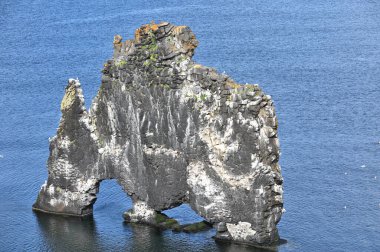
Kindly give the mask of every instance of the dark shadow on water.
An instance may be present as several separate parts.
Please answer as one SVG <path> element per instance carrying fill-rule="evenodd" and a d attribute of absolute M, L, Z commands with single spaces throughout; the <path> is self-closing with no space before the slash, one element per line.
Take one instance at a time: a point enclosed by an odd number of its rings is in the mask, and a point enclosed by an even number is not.
<path fill-rule="evenodd" d="M 210 235 L 207 235 L 207 232 L 200 234 L 176 233 L 169 230 L 162 230 L 158 228 L 145 225 L 139 224 L 124 223 L 124 227 L 130 233 L 130 237 L 131 241 L 130 247 L 126 248 L 126 251 L 142 251 L 146 252 L 189 251 L 218 251 L 213 240 Z"/>
<path fill-rule="evenodd" d="M 124 227 L 129 235 L 132 235 L 129 238 L 131 242 L 130 246 L 126 247 L 126 251 L 164 252 L 169 251 L 207 251 L 236 252 L 279 252 L 279 246 L 285 243 L 287 241 L 282 239 L 279 245 L 268 248 L 260 248 L 242 244 L 233 244 L 235 243 L 216 241 L 212 237 L 215 231 L 214 229 L 208 231 L 197 233 L 178 233 L 167 230 L 164 231 L 157 228 L 141 224 L 124 223 Z"/>
<path fill-rule="evenodd" d="M 84 217 L 72 217 L 49 214 L 38 212 L 33 212 L 37 220 L 40 231 L 44 239 L 44 247 L 50 251 L 97 251 L 97 238 L 94 218 L 92 216 Z"/>
<path fill-rule="evenodd" d="M 130 229 L 131 233 L 130 239 L 132 240 L 131 247 L 128 251 L 162 251 L 159 249 L 165 246 L 165 238 L 161 230 L 156 228 L 145 225 L 139 224 L 128 224 L 124 223 L 125 227 Z"/>
<path fill-rule="evenodd" d="M 231 243 L 217 240 L 215 242 L 217 247 L 219 251 L 224 252 L 278 252 L 279 250 L 279 246 L 280 246 L 287 243 L 287 240 L 281 238 L 277 245 L 271 247 L 265 248 L 255 247 L 248 245 Z"/>
<path fill-rule="evenodd" d="M 116 241 L 109 237 L 109 241 L 102 239 L 97 230 L 94 218 L 90 216 L 82 218 L 78 217 L 69 217 L 65 216 L 34 212 L 42 238 L 42 242 L 40 249 L 47 251 L 101 251 L 104 249 L 115 251 L 153 251 L 157 252 L 164 251 L 211 251 L 234 252 L 278 252 L 277 247 L 271 249 L 257 248 L 251 246 L 217 241 L 211 238 L 214 234 L 215 230 L 211 230 L 194 234 L 182 233 L 174 233 L 169 230 L 164 231 L 150 226 L 139 224 L 123 224 L 124 234 L 122 231 L 120 237 L 115 237 Z"/>

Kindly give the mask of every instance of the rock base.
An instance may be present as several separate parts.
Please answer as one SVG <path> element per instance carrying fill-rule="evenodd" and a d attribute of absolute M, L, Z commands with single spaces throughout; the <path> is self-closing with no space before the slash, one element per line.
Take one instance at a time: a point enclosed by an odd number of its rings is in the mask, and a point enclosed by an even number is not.
<path fill-rule="evenodd" d="M 198 222 L 189 224 L 180 225 L 180 223 L 176 220 L 167 216 L 166 214 L 159 212 L 155 212 L 153 217 L 148 220 L 144 219 L 136 219 L 136 215 L 133 210 L 129 210 L 123 214 L 124 219 L 126 223 L 135 223 L 147 225 L 157 228 L 161 230 L 171 230 L 174 232 L 196 233 L 199 232 L 209 230 L 212 228 L 212 224 L 205 221 Z"/>

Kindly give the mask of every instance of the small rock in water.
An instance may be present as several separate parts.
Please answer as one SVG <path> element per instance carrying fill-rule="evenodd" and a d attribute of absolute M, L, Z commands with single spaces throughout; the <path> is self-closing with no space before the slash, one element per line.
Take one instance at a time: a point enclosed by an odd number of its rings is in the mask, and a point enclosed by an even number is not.
<path fill-rule="evenodd" d="M 347 209 L 346 205 L 345 207 L 344 205 L 344 209 Z"/>
<path fill-rule="evenodd" d="M 346 175 L 347 175 L 347 172 L 343 173 Z"/>

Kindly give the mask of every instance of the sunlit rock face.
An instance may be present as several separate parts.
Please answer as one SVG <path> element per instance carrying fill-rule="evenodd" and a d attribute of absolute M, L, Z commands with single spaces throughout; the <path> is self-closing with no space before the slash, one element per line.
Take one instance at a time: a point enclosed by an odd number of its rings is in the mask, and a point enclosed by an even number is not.
<path fill-rule="evenodd" d="M 131 222 L 153 223 L 157 212 L 187 203 L 203 218 L 214 225 L 217 231 L 216 238 L 252 244 L 274 244 L 278 239 L 276 225 L 281 217 L 283 206 L 282 178 L 279 163 L 279 142 L 277 136 L 277 119 L 271 97 L 263 93 L 258 85 L 238 84 L 226 75 L 217 73 L 214 69 L 197 64 L 191 59 L 198 42 L 189 27 L 164 23 L 156 24 L 152 23 L 137 29 L 133 40 L 123 41 L 121 35 L 114 36 L 114 58 L 107 61 L 104 66 L 101 86 L 88 111 L 85 109 L 81 86 L 78 80 L 69 79 L 61 106 L 62 116 L 56 136 L 50 139 L 50 156 L 48 162 L 49 175 L 38 196 L 34 209 L 47 212 L 81 216 L 91 214 L 100 182 L 105 179 L 116 179 L 134 202 L 134 207 L 127 216 Z"/>

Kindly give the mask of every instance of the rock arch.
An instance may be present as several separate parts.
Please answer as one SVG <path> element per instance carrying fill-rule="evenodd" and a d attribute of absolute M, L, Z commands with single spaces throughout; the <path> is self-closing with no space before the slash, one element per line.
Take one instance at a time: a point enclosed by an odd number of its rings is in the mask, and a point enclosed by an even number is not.
<path fill-rule="evenodd" d="M 90 214 L 101 180 L 114 178 L 133 199 L 134 206 L 129 215 L 132 221 L 148 223 L 153 221 L 156 212 L 174 207 L 186 202 L 201 216 L 216 226 L 218 231 L 216 238 L 254 244 L 273 244 L 278 240 L 277 225 L 282 215 L 282 178 L 279 164 L 279 144 L 277 136 L 277 120 L 271 96 L 264 94 L 258 85 L 238 84 L 224 74 L 218 74 L 214 69 L 197 64 L 191 59 L 198 42 L 190 29 L 185 26 L 175 26 L 167 23 L 145 25 L 135 31 L 135 39 L 122 42 L 121 36 L 114 36 L 114 57 L 104 65 L 102 83 L 89 111 L 85 108 L 81 86 L 78 80 L 70 79 L 61 104 L 62 116 L 56 136 L 50 139 L 50 156 L 48 162 L 49 179 L 42 187 L 33 209 L 42 211 L 80 216 Z"/>

